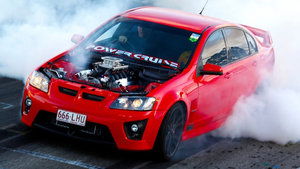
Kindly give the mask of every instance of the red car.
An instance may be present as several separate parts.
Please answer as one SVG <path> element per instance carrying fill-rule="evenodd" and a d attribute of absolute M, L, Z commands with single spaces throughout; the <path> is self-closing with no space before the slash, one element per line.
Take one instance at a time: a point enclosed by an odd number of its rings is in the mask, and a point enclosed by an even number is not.
<path fill-rule="evenodd" d="M 173 10 L 154 7 L 143 7 L 130 10 L 116 16 L 98 28 L 85 38 L 79 35 L 73 35 L 72 40 L 77 46 L 55 57 L 39 67 L 30 75 L 25 87 L 22 108 L 22 122 L 29 126 L 33 126 L 68 136 L 97 142 L 114 143 L 119 149 L 128 150 L 150 150 L 157 147 L 163 158 L 170 159 L 175 153 L 180 142 L 219 128 L 230 114 L 233 107 L 240 97 L 249 95 L 254 92 L 262 80 L 261 70 L 272 70 L 274 63 L 274 52 L 270 35 L 265 31 L 247 26 L 235 24 L 217 19 L 199 15 Z"/>

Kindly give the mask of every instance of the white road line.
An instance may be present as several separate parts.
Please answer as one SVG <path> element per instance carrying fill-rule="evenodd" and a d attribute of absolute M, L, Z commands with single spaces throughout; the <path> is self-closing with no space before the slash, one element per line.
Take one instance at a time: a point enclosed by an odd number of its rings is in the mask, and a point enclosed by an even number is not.
<path fill-rule="evenodd" d="M 93 169 L 104 169 L 104 167 L 101 167 L 85 163 L 80 161 L 70 160 L 55 156 L 43 153 L 32 151 L 27 150 L 23 149 L 16 149 L 0 146 L 0 149 L 17 153 L 19 153 L 35 157 L 48 160 L 54 161 L 62 163 L 67 164 L 84 168 Z"/>
<path fill-rule="evenodd" d="M 140 164 L 132 168 L 133 169 L 139 169 L 144 167 L 150 163 L 151 163 L 151 161 L 147 161 L 145 162 Z"/>
<path fill-rule="evenodd" d="M 0 128 L 2 130 L 4 130 L 12 127 L 16 125 L 16 123 L 11 123 L 11 124 L 1 127 Z"/>
<path fill-rule="evenodd" d="M 19 134 L 6 138 L 7 139 L 0 140 L 0 144 L 14 139 L 24 135 L 28 133 L 23 133 L 25 134 Z"/>
<path fill-rule="evenodd" d="M 13 107 L 15 106 L 7 103 L 1 102 L 0 103 L 0 109 L 6 110 Z"/>

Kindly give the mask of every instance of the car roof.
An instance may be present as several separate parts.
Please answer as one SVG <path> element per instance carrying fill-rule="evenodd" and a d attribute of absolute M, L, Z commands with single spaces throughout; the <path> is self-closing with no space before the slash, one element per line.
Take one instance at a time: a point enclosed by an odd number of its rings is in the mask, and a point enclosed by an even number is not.
<path fill-rule="evenodd" d="M 171 26 L 191 31 L 200 33 L 206 29 L 210 26 L 213 27 L 220 26 L 226 24 L 230 24 L 230 23 L 222 20 L 210 17 L 197 14 L 190 13 L 177 10 L 157 7 L 139 7 L 141 8 L 136 8 L 129 10 L 122 14 L 122 16 L 130 18 L 143 20 L 157 23 Z"/>

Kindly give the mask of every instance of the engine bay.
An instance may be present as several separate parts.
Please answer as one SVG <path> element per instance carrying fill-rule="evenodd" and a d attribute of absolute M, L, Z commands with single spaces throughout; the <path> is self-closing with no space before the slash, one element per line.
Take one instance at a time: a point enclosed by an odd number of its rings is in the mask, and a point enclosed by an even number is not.
<path fill-rule="evenodd" d="M 88 85 L 99 88 L 121 93 L 146 94 L 160 85 L 174 76 L 177 73 L 173 70 L 169 70 L 165 68 L 164 69 L 147 65 L 143 65 L 135 62 L 129 62 L 122 59 L 118 57 L 110 56 L 103 56 L 91 57 L 88 62 L 85 66 L 79 66 L 73 63 L 70 55 L 67 55 L 53 62 L 47 64 L 42 70 L 49 78 L 56 78 L 79 83 Z"/>

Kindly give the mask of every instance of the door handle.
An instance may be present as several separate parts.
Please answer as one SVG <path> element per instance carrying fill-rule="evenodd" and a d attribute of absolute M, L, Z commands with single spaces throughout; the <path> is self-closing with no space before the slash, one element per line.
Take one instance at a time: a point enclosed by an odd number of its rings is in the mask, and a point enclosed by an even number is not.
<path fill-rule="evenodd" d="M 256 67 L 257 65 L 257 61 L 253 61 L 252 63 L 253 64 L 251 65 Z"/>
<path fill-rule="evenodd" d="M 227 72 L 224 76 L 226 79 L 230 79 L 230 78 L 232 74 L 232 73 Z"/>

